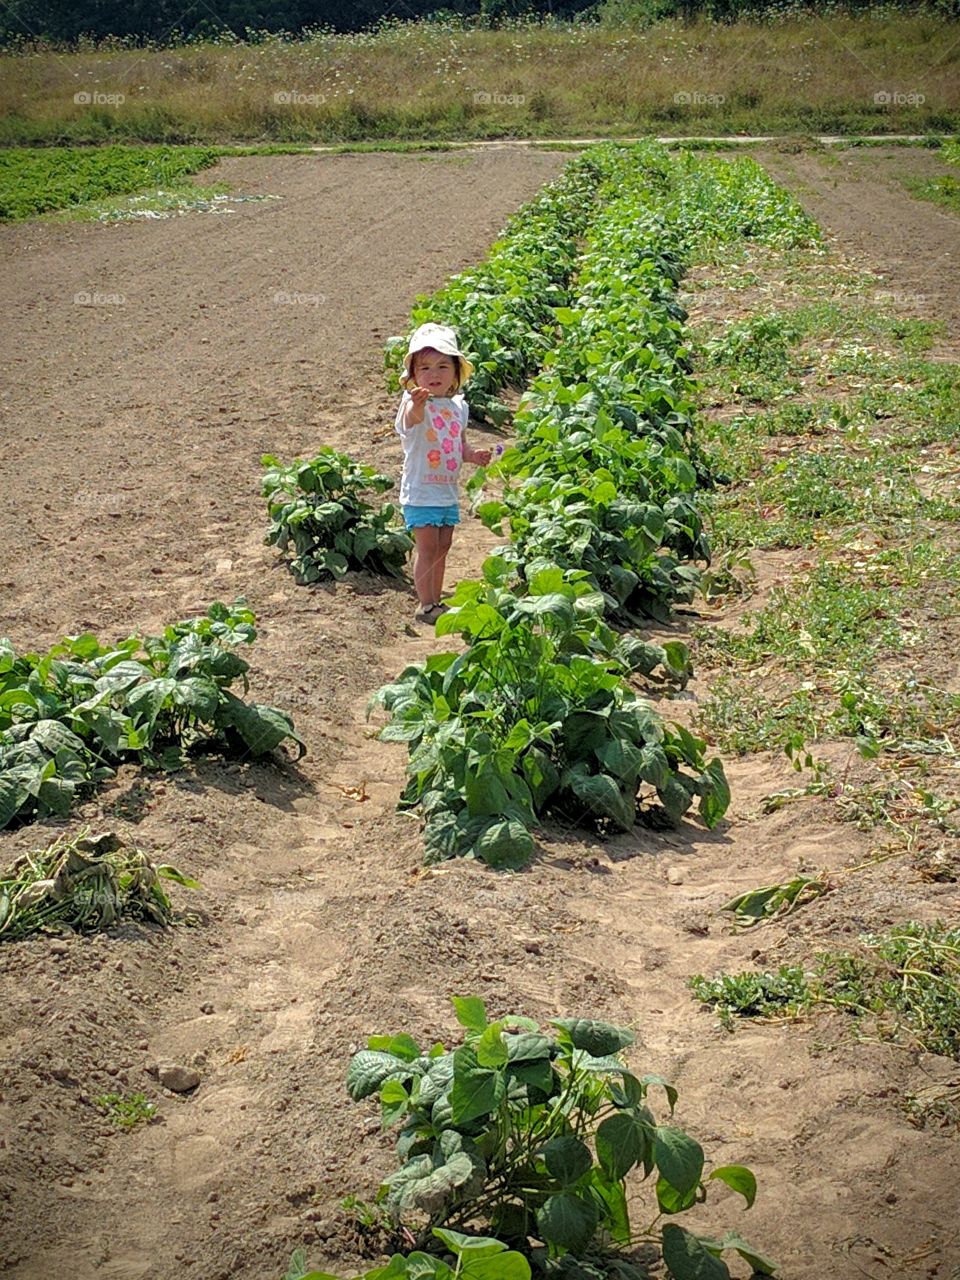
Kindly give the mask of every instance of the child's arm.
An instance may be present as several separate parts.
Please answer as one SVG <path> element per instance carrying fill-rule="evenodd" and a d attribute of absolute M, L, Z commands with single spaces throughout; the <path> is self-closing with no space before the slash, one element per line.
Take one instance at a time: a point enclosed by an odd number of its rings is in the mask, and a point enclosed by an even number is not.
<path fill-rule="evenodd" d="M 405 404 L 402 419 L 402 424 L 405 430 L 409 430 L 414 426 L 422 423 L 424 419 L 424 409 L 426 402 L 430 395 L 427 389 L 415 386 L 409 393 L 409 398 Z"/>
<path fill-rule="evenodd" d="M 486 465 L 490 463 L 492 454 L 490 450 L 477 450 L 468 445 L 465 432 L 462 437 L 463 443 L 463 450 L 462 454 L 464 461 L 481 465 Z"/>

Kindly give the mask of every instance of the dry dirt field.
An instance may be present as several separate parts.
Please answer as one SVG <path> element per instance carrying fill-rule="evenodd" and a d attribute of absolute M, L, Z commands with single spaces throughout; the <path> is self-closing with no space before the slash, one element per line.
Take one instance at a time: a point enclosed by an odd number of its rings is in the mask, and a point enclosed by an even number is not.
<path fill-rule="evenodd" d="M 957 1076 L 957 1065 L 884 1043 L 856 1043 L 829 1017 L 792 1026 L 748 1024 L 731 1036 L 693 1002 L 684 982 L 691 973 L 777 962 L 815 929 L 817 943 L 908 918 L 957 918 L 957 885 L 928 883 L 883 863 L 859 879 L 856 892 L 756 935 L 733 935 L 715 911 L 729 897 L 805 865 L 833 869 L 867 860 L 871 837 L 838 823 L 826 800 L 758 816 L 758 798 L 790 780 L 785 762 L 763 757 L 727 761 L 734 799 L 728 818 L 711 834 L 696 823 L 599 842 L 552 828 L 528 872 L 506 876 L 466 862 L 423 869 L 417 821 L 395 812 L 405 752 L 371 739 L 364 712 L 369 693 L 436 644 L 411 630 L 412 591 L 358 576 L 336 587 L 301 588 L 265 545 L 259 455 L 306 456 L 328 443 L 396 473 L 392 397 L 383 391 L 382 339 L 405 329 L 412 299 L 481 257 L 508 215 L 563 167 L 565 154 L 486 148 L 454 154 L 260 157 L 224 160 L 211 176 L 280 199 L 138 225 L 22 225 L 0 229 L 0 305 L 9 353 L 0 411 L 0 633 L 30 651 L 85 629 L 115 639 L 244 595 L 258 615 L 252 696 L 291 710 L 310 750 L 301 763 L 231 764 L 212 758 L 164 778 L 127 769 L 78 812 L 77 821 L 126 833 L 150 854 L 199 878 L 203 890 L 176 899 L 202 911 L 201 924 L 164 933 L 130 925 L 93 938 L 39 939 L 0 948 L 0 1272 L 17 1280 L 67 1276 L 83 1280 L 280 1280 L 293 1247 L 305 1245 L 312 1263 L 347 1274 L 365 1264 L 340 1201 L 350 1192 L 370 1201 L 393 1156 L 371 1109 L 349 1103 L 342 1084 L 349 1056 L 372 1033 L 405 1030 L 428 1042 L 456 1034 L 448 994 L 481 994 L 495 1012 L 597 1016 L 637 1027 L 636 1067 L 670 1077 L 681 1091 L 678 1119 L 719 1163 L 742 1160 L 757 1172 L 761 1193 L 749 1215 L 721 1195 L 693 1226 L 732 1225 L 781 1263 L 784 1280 L 955 1280 L 960 1274 L 960 1149 L 951 1131 L 911 1126 L 901 1105 L 906 1087 Z M 929 158 L 901 150 L 839 159 L 771 152 L 763 158 L 849 256 L 881 273 L 889 289 L 924 294 L 955 358 L 960 338 L 960 222 L 908 196 L 888 172 Z M 113 1128 L 91 1099 L 112 1090 L 142 1091 L 159 1104 L 159 1121 L 127 1132 Z M 475 520 L 455 540 L 450 578 L 475 573 L 492 539 Z M 189 1097 L 162 1091 L 148 1068 L 165 1059 L 198 1067 L 203 1081 Z M 0 863 L 53 837 L 47 827 L 0 833 Z M 78 291 L 123 294 L 122 305 L 76 306 Z M 276 304 L 277 291 L 320 296 L 310 304 Z"/>

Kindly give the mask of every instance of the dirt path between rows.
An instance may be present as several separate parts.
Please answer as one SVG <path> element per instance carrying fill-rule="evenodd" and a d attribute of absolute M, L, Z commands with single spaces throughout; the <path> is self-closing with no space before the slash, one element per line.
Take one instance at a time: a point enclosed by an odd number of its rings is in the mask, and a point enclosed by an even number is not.
<path fill-rule="evenodd" d="M 828 231 L 846 259 L 880 277 L 876 292 L 882 301 L 908 316 L 944 322 L 946 332 L 933 357 L 953 361 L 960 359 L 960 218 L 937 204 L 909 195 L 900 178 L 926 179 L 957 174 L 957 166 L 946 164 L 937 153 L 903 147 L 874 147 L 834 152 L 789 152 L 760 149 L 753 154 L 771 174 L 794 192 L 810 215 Z"/>
<path fill-rule="evenodd" d="M 694 1007 L 684 984 L 690 973 L 778 961 L 815 929 L 841 937 L 879 919 L 926 918 L 955 907 L 955 889 L 866 872 L 853 895 L 826 897 L 791 929 L 773 927 L 760 939 L 730 936 L 714 912 L 732 894 L 806 867 L 837 869 L 869 855 L 869 837 L 837 825 L 825 801 L 758 817 L 760 796 L 790 780 L 777 761 L 729 761 L 735 800 L 728 822 L 710 834 L 697 825 L 597 842 L 551 827 L 529 872 L 504 877 L 465 862 L 423 870 L 417 822 L 394 812 L 404 753 L 370 739 L 363 712 L 369 692 L 435 643 L 409 632 L 410 592 L 360 578 L 334 589 L 299 589 L 262 543 L 259 454 L 302 455 L 327 442 L 395 471 L 391 398 L 381 393 L 381 339 L 405 326 L 412 298 L 483 254 L 507 214 L 563 165 L 564 155 L 487 150 L 451 155 L 252 158 L 223 161 L 220 172 L 247 192 L 284 196 L 237 212 L 121 227 L 19 226 L 0 235 L 8 265 L 0 290 L 15 362 L 3 399 L 0 633 L 31 649 L 87 627 L 109 637 L 159 626 L 217 599 L 246 595 L 260 618 L 252 694 L 293 710 L 311 752 L 298 766 L 207 763 L 162 781 L 128 770 L 78 816 L 132 835 L 149 852 L 199 877 L 205 924 L 165 935 L 131 926 L 88 941 L 39 939 L 2 950 L 5 998 L 0 1033 L 0 1269 L 19 1280 L 61 1275 L 118 1279 L 275 1280 L 301 1242 L 315 1264 L 348 1273 L 359 1258 L 338 1202 L 351 1191 L 369 1200 L 392 1159 L 372 1111 L 349 1103 L 341 1085 L 350 1052 L 374 1032 L 408 1030 L 425 1042 L 454 1035 L 447 995 L 477 993 L 497 1012 L 605 1017 L 637 1026 L 636 1066 L 671 1077 L 682 1091 L 679 1117 L 718 1163 L 744 1159 L 760 1177 L 759 1202 L 745 1219 L 731 1195 L 697 1218 L 704 1230 L 733 1225 L 781 1261 L 787 1280 L 948 1279 L 958 1261 L 959 1156 L 949 1134 L 913 1129 L 900 1106 L 905 1084 L 936 1068 L 886 1044 L 852 1045 L 830 1021 L 800 1027 L 752 1026 L 732 1037 Z M 144 1091 L 160 1105 L 160 1123 L 114 1131 L 91 1100 L 108 1091 Z M 148 1069 L 162 1059 L 197 1066 L 203 1081 L 189 1098 L 161 1091 Z M 457 535 L 452 576 L 475 572 L 491 539 L 474 523 Z M 52 834 L 36 827 L 0 835 L 0 862 Z M 124 295 L 124 303 L 74 304 L 81 291 Z M 275 303 L 275 293 L 322 295 L 323 302 Z M 638 1221 L 653 1216 L 646 1188 Z M 830 226 L 828 191 L 817 214 Z"/>

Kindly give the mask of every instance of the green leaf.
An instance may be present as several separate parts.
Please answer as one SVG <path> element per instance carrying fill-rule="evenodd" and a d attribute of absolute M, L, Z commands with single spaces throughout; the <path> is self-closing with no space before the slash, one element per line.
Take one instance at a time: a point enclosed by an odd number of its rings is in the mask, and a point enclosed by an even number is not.
<path fill-rule="evenodd" d="M 32 767 L 22 765 L 4 770 L 0 775 L 0 829 L 5 829 L 20 810 L 31 794 L 28 779 L 35 771 Z"/>
<path fill-rule="evenodd" d="M 510 797 L 494 766 L 489 760 L 485 760 L 478 769 L 465 772 L 464 793 L 471 816 L 493 816 L 503 814 L 510 802 Z"/>
<path fill-rule="evenodd" d="M 539 1032 L 524 1032 L 520 1034 L 508 1035 L 505 1038 L 510 1063 L 545 1061 L 549 1062 L 553 1043 L 550 1038 Z"/>
<path fill-rule="evenodd" d="M 606 772 L 622 782 L 627 782 L 635 788 L 642 767 L 643 759 L 642 753 L 628 740 L 620 738 L 611 738 L 598 749 L 597 755 Z"/>
<path fill-rule="evenodd" d="M 527 865 L 533 851 L 533 838 L 523 823 L 517 819 L 511 818 L 490 823 L 474 843 L 475 855 L 492 867 L 509 870 L 518 870 Z"/>
<path fill-rule="evenodd" d="M 475 1257 L 499 1254 L 507 1251 L 508 1246 L 502 1242 L 491 1237 L 470 1236 L 451 1229 L 435 1227 L 432 1233 L 436 1237 L 448 1245 L 450 1251 L 458 1256 L 470 1256 Z"/>
<path fill-rule="evenodd" d="M 387 1079 L 380 1089 L 381 1113 L 381 1122 L 384 1129 L 390 1126 L 408 1110 L 410 1098 L 408 1091 L 398 1079 Z"/>
<path fill-rule="evenodd" d="M 596 1130 L 596 1149 L 600 1165 L 611 1178 L 621 1179 L 634 1167 L 642 1163 L 649 1147 L 649 1134 L 647 1128 L 636 1114 L 628 1110 L 623 1110 L 603 1120 Z"/>
<path fill-rule="evenodd" d="M 479 1257 L 472 1253 L 464 1253 L 462 1267 L 458 1273 L 460 1280 L 530 1280 L 531 1274 L 530 1264 L 521 1254 L 512 1251 L 492 1257 Z"/>
<path fill-rule="evenodd" d="M 549 1245 L 578 1253 L 584 1251 L 595 1234 L 598 1224 L 598 1209 L 593 1199 L 586 1200 L 571 1192 L 565 1191 L 548 1198 L 537 1214 L 538 1235 Z"/>
<path fill-rule="evenodd" d="M 736 1231 L 727 1231 L 720 1242 L 722 1249 L 733 1249 L 741 1255 L 748 1264 L 752 1266 L 754 1272 L 763 1275 L 774 1275 L 778 1268 L 776 1263 L 750 1246 Z"/>
<path fill-rule="evenodd" d="M 536 1089 L 548 1096 L 552 1094 L 555 1080 L 553 1069 L 550 1061 L 509 1062 L 507 1069 L 510 1079 Z"/>
<path fill-rule="evenodd" d="M 385 1267 L 371 1270 L 355 1280 L 454 1280 L 455 1273 L 441 1259 L 419 1252 L 415 1252 L 408 1255 L 395 1254 Z"/>
<path fill-rule="evenodd" d="M 416 1208 L 432 1213 L 442 1209 L 449 1203 L 454 1193 L 474 1181 L 478 1175 L 478 1162 L 465 1151 L 451 1151 L 441 1164 L 435 1164 L 428 1155 L 417 1156 L 384 1180 L 383 1186 L 388 1189 L 385 1197 L 390 1206 L 397 1211 L 405 1211 Z"/>
<path fill-rule="evenodd" d="M 474 1044 L 478 1064 L 483 1067 L 494 1068 L 504 1066 L 508 1060 L 508 1050 L 503 1038 L 501 1024 L 495 1023 L 488 1026 Z"/>
<path fill-rule="evenodd" d="M 636 815 L 635 798 L 624 794 L 615 779 L 604 773 L 590 775 L 580 772 L 582 765 L 563 774 L 563 782 L 570 788 L 593 818 L 609 818 L 622 830 L 627 831 L 633 826 Z"/>
<path fill-rule="evenodd" d="M 588 1147 L 578 1138 L 568 1135 L 552 1139 L 538 1152 L 545 1162 L 549 1175 L 563 1187 L 570 1187 L 593 1167 L 593 1157 Z"/>
<path fill-rule="evenodd" d="M 195 879 L 188 876 L 169 864 L 161 864 L 156 867 L 157 875 L 171 880 L 185 887 L 192 889 L 202 889 L 201 883 Z"/>
<path fill-rule="evenodd" d="M 712 829 L 720 822 L 727 810 L 731 801 L 730 789 L 720 759 L 714 759 L 705 768 L 700 778 L 712 783 L 712 787 L 701 795 L 699 810 L 701 817 L 708 828 Z"/>
<path fill-rule="evenodd" d="M 672 776 L 657 786 L 658 795 L 670 817 L 677 821 L 686 813 L 692 802 L 692 797 L 691 793 L 676 776 Z"/>
<path fill-rule="evenodd" d="M 208 722 L 213 720 L 220 702 L 221 691 L 213 681 L 202 677 L 191 677 L 177 682 L 172 694 L 173 705 L 182 707 L 194 714 L 202 721 Z"/>
<path fill-rule="evenodd" d="M 548 593 L 543 595 L 528 596 L 519 600 L 515 607 L 517 614 L 540 618 L 552 616 L 572 626 L 575 620 L 575 612 L 573 602 L 564 595 L 557 593 Z"/>
<path fill-rule="evenodd" d="M 610 1178 L 601 1167 L 595 1166 L 591 1172 L 590 1183 L 595 1195 L 599 1197 L 603 1207 L 601 1211 L 602 1227 L 610 1236 L 614 1242 L 624 1245 L 630 1244 L 632 1237 L 625 1188 L 621 1180 Z M 611 1280 L 616 1273 L 612 1273 Z"/>
<path fill-rule="evenodd" d="M 663 1077 L 657 1074 L 647 1074 L 640 1078 L 639 1083 L 645 1095 L 649 1085 L 657 1085 L 663 1088 L 666 1093 L 671 1115 L 672 1115 L 679 1095 L 677 1089 Z"/>
<path fill-rule="evenodd" d="M 538 746 L 532 746 L 523 756 L 521 764 L 524 777 L 530 789 L 535 809 L 541 813 L 547 802 L 556 790 L 559 783 L 559 774 L 548 753 Z"/>
<path fill-rule="evenodd" d="M 710 1174 L 708 1179 L 719 1179 L 732 1189 L 743 1196 L 748 1208 L 752 1207 L 757 1193 L 757 1184 L 755 1175 L 747 1167 L 740 1165 L 727 1165 L 716 1168 Z"/>
<path fill-rule="evenodd" d="M 642 747 L 639 771 L 641 779 L 659 789 L 667 785 L 673 775 L 665 752 L 662 746 L 656 742 Z"/>
<path fill-rule="evenodd" d="M 682 1193 L 696 1189 L 699 1184 L 703 1169 L 704 1153 L 700 1145 L 680 1129 L 672 1126 L 657 1126 L 654 1138 L 654 1151 L 656 1163 L 661 1175 L 673 1188 Z"/>
<path fill-rule="evenodd" d="M 660 1177 L 656 1184 L 656 1196 L 660 1211 L 665 1214 L 677 1214 L 688 1210 L 697 1202 L 697 1189 L 691 1189 L 683 1192 L 676 1190 L 665 1178 Z"/>
<path fill-rule="evenodd" d="M 367 1049 L 389 1053 L 405 1061 L 412 1061 L 421 1056 L 421 1051 L 416 1041 L 406 1033 L 395 1035 L 374 1036 L 368 1038 Z"/>
<path fill-rule="evenodd" d="M 486 1010 L 484 1002 L 481 998 L 473 996 L 465 997 L 455 996 L 451 998 L 457 1019 L 460 1025 L 471 1031 L 482 1032 L 488 1025 Z"/>
<path fill-rule="evenodd" d="M 358 1101 L 378 1091 L 383 1083 L 391 1076 L 402 1078 L 411 1073 L 408 1065 L 391 1054 L 377 1051 L 361 1050 L 353 1056 L 347 1073 L 346 1086 L 351 1100 Z"/>
<path fill-rule="evenodd" d="M 531 1273 L 529 1264 L 521 1254 L 507 1250 L 507 1246 L 500 1241 L 489 1237 L 468 1236 L 450 1229 L 434 1228 L 432 1233 L 446 1245 L 461 1261 L 456 1274 L 464 1280 L 530 1280 Z"/>
<path fill-rule="evenodd" d="M 520 718 L 512 727 L 503 744 L 505 748 L 519 752 L 524 750 L 530 745 L 534 738 L 534 732 L 528 720 Z"/>
<path fill-rule="evenodd" d="M 227 691 L 222 692 L 223 701 L 217 713 L 216 724 L 220 727 L 231 727 L 237 730 L 252 755 L 259 756 L 269 753 L 288 737 L 299 743 L 298 759 L 306 752 L 306 745 L 294 729 L 293 722 L 287 714 L 276 708 L 253 703 L 248 704 Z"/>
<path fill-rule="evenodd" d="M 662 1238 L 663 1259 L 673 1280 L 730 1280 L 730 1273 L 725 1264 L 708 1250 L 698 1237 L 676 1224 L 666 1224 L 663 1229 Z"/>
<path fill-rule="evenodd" d="M 83 740 L 75 734 L 63 723 L 54 719 L 44 719 L 36 722 L 31 728 L 29 734 L 30 741 L 37 743 L 52 755 L 64 749 L 81 757 L 87 752 Z"/>
<path fill-rule="evenodd" d="M 465 1125 L 478 1118 L 488 1116 L 497 1109 L 505 1093 L 505 1080 L 501 1071 L 480 1067 L 472 1048 L 464 1045 L 454 1053 L 454 1082 L 450 1092 L 453 1123 L 459 1127 Z"/>
<path fill-rule="evenodd" d="M 618 1052 L 634 1043 L 636 1035 L 630 1030 L 597 1020 L 587 1019 L 554 1019 L 551 1024 L 564 1030 L 574 1048 L 583 1050 L 594 1057 L 604 1057 Z"/>

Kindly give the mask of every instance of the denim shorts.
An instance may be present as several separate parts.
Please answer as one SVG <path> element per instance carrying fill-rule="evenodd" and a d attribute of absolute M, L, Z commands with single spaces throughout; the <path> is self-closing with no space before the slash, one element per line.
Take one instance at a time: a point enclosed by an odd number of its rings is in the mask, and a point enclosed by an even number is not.
<path fill-rule="evenodd" d="M 410 529 L 426 526 L 452 526 L 460 523 L 459 509 L 457 504 L 440 506 L 412 505 L 404 505 L 401 507 L 406 527 Z"/>

